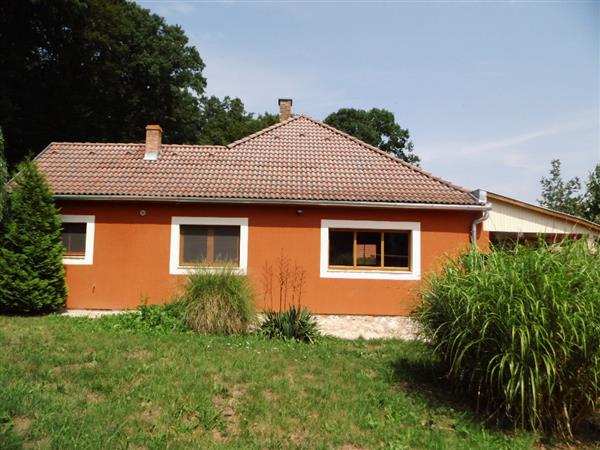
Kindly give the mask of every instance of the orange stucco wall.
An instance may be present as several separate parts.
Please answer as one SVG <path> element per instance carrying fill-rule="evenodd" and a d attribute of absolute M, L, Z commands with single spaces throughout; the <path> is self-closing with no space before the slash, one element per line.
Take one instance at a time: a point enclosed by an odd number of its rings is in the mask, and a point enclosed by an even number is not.
<path fill-rule="evenodd" d="M 438 210 L 408 210 L 245 205 L 179 204 L 158 204 L 143 202 L 63 202 L 59 204 L 62 214 L 95 215 L 95 229 L 93 265 L 65 265 L 68 290 L 67 308 L 111 309 L 134 308 L 145 300 L 151 303 L 163 303 L 173 298 L 186 276 L 169 275 L 170 231 L 172 216 L 247 217 L 249 226 L 248 253 L 248 274 L 256 293 L 258 309 L 264 307 L 263 282 L 266 265 L 276 266 L 278 258 L 283 254 L 306 273 L 301 302 L 316 314 L 335 314 L 404 315 L 410 314 L 418 300 L 415 290 L 419 287 L 419 281 L 339 279 L 320 278 L 320 219 L 355 220 L 380 220 L 421 222 L 421 269 L 423 275 L 438 268 L 445 255 L 453 255 L 469 246 L 470 223 L 482 213 Z M 487 238 L 484 232 L 481 237 L 484 245 Z M 139 215 L 142 209 L 147 213 L 143 216 Z"/>

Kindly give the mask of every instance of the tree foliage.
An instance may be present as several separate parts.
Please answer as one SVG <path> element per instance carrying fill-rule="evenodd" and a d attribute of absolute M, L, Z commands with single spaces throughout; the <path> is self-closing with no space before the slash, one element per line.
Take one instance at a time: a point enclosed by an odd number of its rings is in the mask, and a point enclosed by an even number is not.
<path fill-rule="evenodd" d="M 597 164 L 594 170 L 589 175 L 586 184 L 587 190 L 585 196 L 585 217 L 590 220 L 600 224 L 600 164 Z"/>
<path fill-rule="evenodd" d="M 200 128 L 199 133 L 198 143 L 210 145 L 226 145 L 276 123 L 279 120 L 277 115 L 266 113 L 262 115 L 255 115 L 246 111 L 243 102 L 238 98 L 231 98 L 227 96 L 222 100 L 215 96 L 203 98 L 201 102 L 201 109 L 199 123 Z"/>
<path fill-rule="evenodd" d="M 199 97 L 204 92 L 206 81 L 202 74 L 204 64 L 196 49 L 188 44 L 188 40 L 180 26 L 167 25 L 163 18 L 127 0 L 3 0 L 0 4 L 0 120 L 4 127 L 9 162 L 16 162 L 31 152 L 37 153 L 51 141 L 73 141 L 128 142 L 142 140 L 144 127 L 147 123 L 159 123 L 165 128 L 165 142 L 196 142 L 198 137 Z"/>
<path fill-rule="evenodd" d="M 63 247 L 61 239 L 61 221 L 54 203 L 53 195 L 45 179 L 33 161 L 25 161 L 19 165 L 19 172 L 15 180 L 15 186 L 11 187 L 10 204 L 10 213 L 6 222 L 0 250 L 0 311 L 12 313 L 38 313 L 56 310 L 63 305 L 66 294 L 63 263 Z"/>
<path fill-rule="evenodd" d="M 8 171 L 7 164 L 4 153 L 4 140 L 2 130 L 0 127 L 0 236 L 2 235 L 3 227 L 4 220 L 7 209 L 7 194 L 5 188 L 5 186 L 8 180 Z M 0 245 L 1 243 L 1 236 L 0 238 Z"/>
<path fill-rule="evenodd" d="M 542 191 L 541 198 L 538 200 L 541 206 L 566 213 L 578 216 L 582 216 L 584 213 L 583 199 L 580 193 L 581 187 L 581 183 L 578 177 L 565 181 L 563 180 L 561 174 L 561 164 L 560 160 L 556 159 L 551 161 L 551 168 L 549 176 L 541 178 Z"/>
<path fill-rule="evenodd" d="M 407 162 L 415 164 L 419 164 L 420 158 L 413 153 L 414 149 L 410 137 L 409 131 L 401 127 L 396 121 L 393 113 L 384 109 L 374 108 L 368 111 L 359 109 L 343 108 L 326 117 L 324 122 L 384 151 L 390 153 Z"/>

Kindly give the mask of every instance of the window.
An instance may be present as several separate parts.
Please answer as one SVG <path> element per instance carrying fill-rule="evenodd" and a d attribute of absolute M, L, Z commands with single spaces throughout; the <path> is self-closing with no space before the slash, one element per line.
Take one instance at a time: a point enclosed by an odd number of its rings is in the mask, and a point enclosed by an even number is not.
<path fill-rule="evenodd" d="M 64 256 L 71 257 L 85 257 L 85 244 L 87 223 L 63 223 L 62 228 L 62 241 L 65 248 Z"/>
<path fill-rule="evenodd" d="M 64 253 L 63 264 L 70 265 L 91 265 L 93 262 L 93 252 L 95 221 L 95 216 L 87 215 L 62 215 L 62 241 L 65 249 Z"/>
<path fill-rule="evenodd" d="M 345 268 L 409 270 L 410 253 L 410 231 L 382 231 L 360 230 L 353 231 L 329 229 L 329 267 L 340 267 Z"/>
<path fill-rule="evenodd" d="M 386 279 L 391 280 L 420 280 L 420 222 L 368 221 L 344 220 L 325 220 L 321 220 L 321 268 L 320 273 L 322 278 Z"/>
<path fill-rule="evenodd" d="M 245 274 L 247 267 L 247 251 L 248 233 L 247 218 L 220 218 L 198 217 L 172 217 L 171 244 L 170 274 L 186 274 L 195 268 L 202 267 L 218 269 L 225 267 L 235 267 L 239 273 Z"/>
<path fill-rule="evenodd" d="M 198 265 L 215 267 L 230 266 L 239 267 L 239 250 L 240 226 L 217 226 L 195 225 L 180 225 L 180 266 L 194 266 Z"/>

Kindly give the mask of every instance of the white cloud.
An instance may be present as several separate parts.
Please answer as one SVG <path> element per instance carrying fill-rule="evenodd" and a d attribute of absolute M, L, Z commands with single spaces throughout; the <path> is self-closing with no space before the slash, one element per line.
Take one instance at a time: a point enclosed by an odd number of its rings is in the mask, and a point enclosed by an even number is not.
<path fill-rule="evenodd" d="M 423 143 L 419 144 L 418 153 L 422 158 L 425 169 L 459 184 L 472 189 L 478 187 L 535 203 L 540 193 L 540 178 L 548 174 L 551 159 L 560 158 L 563 163 L 563 178 L 583 177 L 600 161 L 600 139 L 598 139 L 598 112 L 586 111 L 575 114 L 566 115 L 550 125 L 514 133 L 509 136 L 477 142 L 456 142 L 461 137 L 455 136 L 453 141 L 430 145 Z"/>
<path fill-rule="evenodd" d="M 509 161 L 523 155 L 522 144 L 532 143 L 540 139 L 571 132 L 584 130 L 599 126 L 597 112 L 587 112 L 576 119 L 557 121 L 555 125 L 519 132 L 509 136 L 500 137 L 477 143 L 445 143 L 439 146 L 434 145 L 428 153 L 428 159 L 433 160 L 447 157 L 449 153 L 455 156 L 465 157 L 483 155 L 489 156 Z M 530 158 L 535 156 L 530 150 L 528 153 Z M 520 159 L 519 162 L 527 162 L 526 160 Z"/>

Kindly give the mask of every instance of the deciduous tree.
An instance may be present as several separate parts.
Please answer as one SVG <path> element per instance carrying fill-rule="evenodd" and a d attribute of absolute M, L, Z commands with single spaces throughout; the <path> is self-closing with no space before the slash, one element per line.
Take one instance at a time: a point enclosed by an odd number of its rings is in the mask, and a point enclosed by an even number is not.
<path fill-rule="evenodd" d="M 210 145 L 226 145 L 278 122 L 278 116 L 272 114 L 266 113 L 262 115 L 257 115 L 247 112 L 242 101 L 238 98 L 231 98 L 226 96 L 222 100 L 215 96 L 206 97 L 201 100 L 201 109 L 199 123 L 199 134 L 198 143 Z"/>
<path fill-rule="evenodd" d="M 600 164 L 597 164 L 594 170 L 589 175 L 586 184 L 587 190 L 585 196 L 585 217 L 590 220 L 600 224 Z"/>
<path fill-rule="evenodd" d="M 206 81 L 202 74 L 204 64 L 197 50 L 188 44 L 188 39 L 180 27 L 167 24 L 163 18 L 127 0 L 3 0 L 0 4 L 0 118 L 5 134 L 8 163 L 14 163 L 30 153 L 38 153 L 51 141 L 129 142 L 143 140 L 145 124 L 160 123 L 165 131 L 164 142 L 195 143 L 198 137 L 199 98 L 204 92 Z"/>
<path fill-rule="evenodd" d="M 580 193 L 581 187 L 581 183 L 578 177 L 565 181 L 561 177 L 561 163 L 559 159 L 551 160 L 551 168 L 549 176 L 541 178 L 542 192 L 541 197 L 538 201 L 541 206 L 555 210 L 578 216 L 583 216 L 584 212 L 584 205 L 582 196 Z"/>
<path fill-rule="evenodd" d="M 326 117 L 324 122 L 384 151 L 392 154 L 409 163 L 418 164 L 420 159 L 414 152 L 413 144 L 410 140 L 410 135 L 408 130 L 401 127 L 396 121 L 393 113 L 384 109 L 374 108 L 368 111 L 359 109 L 343 108 Z"/>

